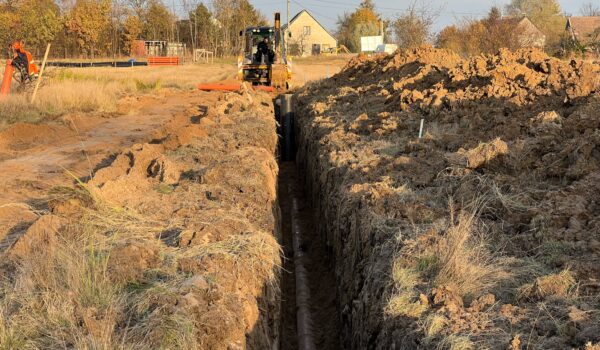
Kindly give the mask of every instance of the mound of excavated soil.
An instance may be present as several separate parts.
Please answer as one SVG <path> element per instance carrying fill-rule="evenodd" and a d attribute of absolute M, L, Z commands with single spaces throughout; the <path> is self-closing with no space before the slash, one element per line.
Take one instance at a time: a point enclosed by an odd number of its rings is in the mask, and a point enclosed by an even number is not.
<path fill-rule="evenodd" d="M 301 90 L 297 99 L 299 158 L 307 173 L 313 198 L 321 214 L 322 232 L 335 253 L 344 348 L 437 348 L 552 349 L 583 348 L 587 342 L 600 341 L 600 219 L 600 121 L 598 96 L 600 65 L 577 61 L 560 61 L 535 50 L 502 51 L 492 56 L 480 56 L 465 60 L 450 52 L 429 47 L 369 58 L 358 56 L 338 75 Z M 423 139 L 418 137 L 423 122 Z"/>
<path fill-rule="evenodd" d="M 0 131 L 0 154 L 15 151 L 24 150 L 35 146 L 39 144 L 50 142 L 74 135 L 74 133 L 66 127 L 60 126 L 42 125 L 38 125 L 23 123 L 17 123 L 4 130 Z"/>
<path fill-rule="evenodd" d="M 74 347 L 197 349 L 272 349 L 278 345 L 280 294 L 278 280 L 280 261 L 277 220 L 276 183 L 278 168 L 275 158 L 277 139 L 271 100 L 267 94 L 217 94 L 200 93 L 197 101 L 156 132 L 151 142 L 136 144 L 108 158 L 96 167 L 93 177 L 77 189 L 56 187 L 48 200 L 49 214 L 39 217 L 26 207 L 0 206 L 0 222 L 13 228 L 0 231 L 1 274 L 10 277 L 1 281 L 0 328 L 17 336 L 5 338 L 23 346 L 47 348 Z M 76 273 L 83 263 L 83 276 Z"/>

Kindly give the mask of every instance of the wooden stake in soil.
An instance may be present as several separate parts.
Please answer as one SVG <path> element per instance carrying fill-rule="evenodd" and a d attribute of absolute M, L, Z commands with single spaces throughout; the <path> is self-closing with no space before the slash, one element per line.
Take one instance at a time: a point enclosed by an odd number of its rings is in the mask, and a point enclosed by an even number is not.
<path fill-rule="evenodd" d="M 34 103 L 42 78 L 45 68 L 51 45 L 50 42 L 47 46 L 42 64 L 42 66 L 37 80 L 35 88 L 31 97 L 30 103 Z"/>

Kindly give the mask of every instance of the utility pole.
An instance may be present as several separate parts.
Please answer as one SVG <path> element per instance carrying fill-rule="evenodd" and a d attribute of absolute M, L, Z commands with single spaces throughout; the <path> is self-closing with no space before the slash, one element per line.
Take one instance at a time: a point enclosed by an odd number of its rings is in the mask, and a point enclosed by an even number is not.
<path fill-rule="evenodd" d="M 177 26 L 177 21 L 178 21 L 176 9 L 175 0 L 172 0 L 173 24 L 172 22 L 172 40 L 178 43 L 179 41 L 179 34 Z"/>
<path fill-rule="evenodd" d="M 288 55 L 289 51 L 289 42 L 288 44 L 290 29 L 290 16 L 291 0 L 287 0 L 287 25 L 286 30 L 284 34 L 285 38 L 285 48 L 286 56 Z"/>

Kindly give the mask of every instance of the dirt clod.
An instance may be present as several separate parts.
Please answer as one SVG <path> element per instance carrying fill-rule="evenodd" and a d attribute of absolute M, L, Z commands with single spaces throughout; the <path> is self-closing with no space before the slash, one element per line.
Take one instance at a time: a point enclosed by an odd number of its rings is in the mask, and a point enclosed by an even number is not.
<path fill-rule="evenodd" d="M 159 265 L 160 260 L 158 256 L 159 247 L 153 246 L 149 241 L 144 244 L 138 243 L 128 243 L 114 248 L 108 262 L 108 269 L 112 279 L 119 282 L 142 281 L 144 273 L 149 270 L 155 268 Z"/>
<path fill-rule="evenodd" d="M 17 259 L 29 256 L 32 252 L 42 250 L 52 250 L 54 245 L 56 242 L 58 233 L 62 226 L 66 223 L 63 218 L 53 215 L 44 215 L 34 222 L 20 238 L 16 242 L 10 250 L 10 256 Z"/>

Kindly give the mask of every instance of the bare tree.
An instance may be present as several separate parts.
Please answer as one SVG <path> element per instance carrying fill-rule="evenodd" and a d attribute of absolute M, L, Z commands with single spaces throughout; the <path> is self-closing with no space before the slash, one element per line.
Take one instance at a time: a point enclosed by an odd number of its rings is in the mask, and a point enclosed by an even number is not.
<path fill-rule="evenodd" d="M 593 2 L 587 2 L 582 5 L 580 9 L 580 13 L 584 16 L 600 16 L 600 6 Z"/>
<path fill-rule="evenodd" d="M 338 23 L 337 35 L 339 42 L 339 46 L 343 45 L 353 52 L 359 52 L 361 49 L 361 37 L 378 35 L 380 31 L 380 24 L 381 18 L 380 14 L 375 11 L 375 7 L 372 0 L 363 0 L 353 13 L 344 13 L 343 15 L 338 17 Z"/>
<path fill-rule="evenodd" d="M 138 18 L 142 19 L 144 15 L 144 12 L 148 6 L 148 1 L 146 0 L 126 0 L 126 4 L 132 9 Z"/>
<path fill-rule="evenodd" d="M 412 47 L 422 45 L 430 41 L 431 37 L 431 28 L 440 11 L 434 9 L 426 2 L 422 0 L 413 0 L 413 1 L 406 13 L 398 17 L 393 24 L 397 44 L 401 47 Z"/>
<path fill-rule="evenodd" d="M 221 26 L 219 39 L 222 46 L 222 50 L 221 54 L 230 55 L 235 55 L 243 48 L 243 39 L 236 33 L 250 26 L 258 26 L 266 24 L 266 20 L 262 14 L 247 0 L 212 0 L 213 16 Z"/>
<path fill-rule="evenodd" d="M 198 6 L 198 2 L 195 0 L 182 0 L 182 4 L 185 11 L 188 16 L 188 20 L 187 21 L 189 29 L 190 36 L 190 40 L 194 57 L 195 57 L 195 52 L 197 45 L 197 41 L 196 43 L 197 37 L 195 27 L 197 21 L 195 17 L 196 17 L 196 10 Z"/>

